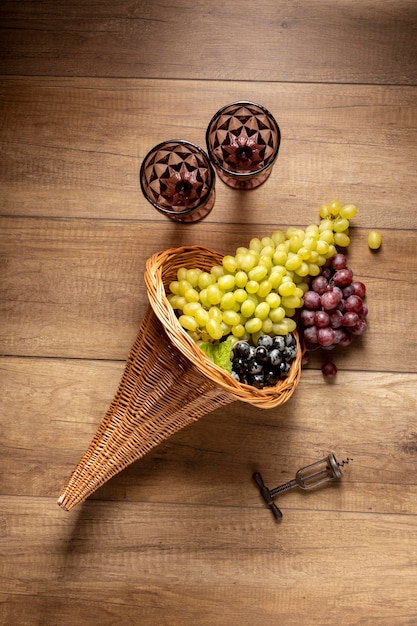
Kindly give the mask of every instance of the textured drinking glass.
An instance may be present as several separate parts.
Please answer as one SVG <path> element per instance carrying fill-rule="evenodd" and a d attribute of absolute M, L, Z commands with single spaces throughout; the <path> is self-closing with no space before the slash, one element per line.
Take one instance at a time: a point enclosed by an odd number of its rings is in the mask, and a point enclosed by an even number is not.
<path fill-rule="evenodd" d="M 140 182 L 142 191 L 145 197 L 158 211 L 174 221 L 189 223 L 199 221 L 208 215 L 213 207 L 215 199 L 215 172 L 205 152 L 199 147 L 185 140 L 168 140 L 157 145 L 145 156 L 140 171 Z"/>
<path fill-rule="evenodd" d="M 247 101 L 241 101 L 225 105 L 214 115 L 209 124 L 206 134 L 206 143 L 209 156 L 213 163 L 220 178 L 228 185 L 237 189 L 253 189 L 265 182 L 271 173 L 273 165 L 278 155 L 281 137 L 279 127 L 273 115 L 263 106 Z"/>

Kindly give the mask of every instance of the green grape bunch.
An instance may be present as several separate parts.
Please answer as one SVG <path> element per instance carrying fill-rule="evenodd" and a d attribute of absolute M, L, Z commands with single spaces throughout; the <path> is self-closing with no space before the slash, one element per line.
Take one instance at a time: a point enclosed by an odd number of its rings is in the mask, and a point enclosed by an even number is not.
<path fill-rule="evenodd" d="M 271 336 L 286 335 L 294 331 L 297 326 L 295 319 L 296 312 L 303 306 L 303 295 L 309 289 L 310 279 L 320 274 L 322 267 L 337 253 L 337 247 L 345 248 L 350 244 L 349 233 L 350 219 L 356 215 L 357 209 L 353 204 L 342 205 L 340 201 L 336 200 L 319 208 L 320 223 L 308 225 L 305 229 L 290 226 L 286 231 L 276 230 L 269 236 L 251 239 L 247 247 L 238 247 L 233 255 L 224 255 L 221 265 L 214 265 L 209 272 L 196 268 L 180 267 L 177 272 L 177 280 L 172 281 L 169 286 L 168 300 L 176 312 L 180 324 L 196 342 L 218 342 L 230 336 L 236 340 L 252 341 L 254 345 L 262 334 Z"/>

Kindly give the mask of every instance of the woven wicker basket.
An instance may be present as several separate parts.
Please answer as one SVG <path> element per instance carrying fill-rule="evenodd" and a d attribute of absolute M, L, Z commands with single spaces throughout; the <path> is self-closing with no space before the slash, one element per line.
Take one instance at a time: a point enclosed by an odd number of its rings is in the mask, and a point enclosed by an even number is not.
<path fill-rule="evenodd" d="M 58 500 L 58 504 L 67 510 L 84 500 L 108 480 L 179 430 L 220 406 L 239 400 L 264 408 L 273 408 L 286 402 L 294 392 L 300 379 L 302 351 L 300 347 L 287 377 L 275 386 L 259 389 L 241 384 L 210 360 L 180 326 L 173 310 L 166 297 L 166 289 L 171 281 L 176 279 L 177 271 L 180 267 L 198 267 L 206 271 L 223 260 L 221 255 L 201 247 L 182 247 L 154 254 L 146 263 L 145 279 L 150 304 L 130 352 L 117 392 L 90 445 L 71 475 Z"/>

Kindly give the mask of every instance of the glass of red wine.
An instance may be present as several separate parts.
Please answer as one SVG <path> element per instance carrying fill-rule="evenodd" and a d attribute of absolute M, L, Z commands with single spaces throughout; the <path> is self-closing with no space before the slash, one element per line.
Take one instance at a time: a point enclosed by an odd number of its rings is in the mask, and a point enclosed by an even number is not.
<path fill-rule="evenodd" d="M 185 140 L 167 140 L 157 145 L 148 152 L 143 161 L 140 170 L 140 183 L 143 194 L 153 207 L 168 218 L 177 222 L 190 223 L 196 222 L 206 217 L 212 209 L 215 201 L 215 172 L 206 153 L 198 146 Z"/>
<path fill-rule="evenodd" d="M 280 129 L 273 115 L 264 106 L 248 101 L 239 101 L 224 106 L 214 115 L 209 124 L 206 133 L 206 142 L 208 154 L 214 165 L 217 173 L 221 180 L 232 188 L 246 190 L 256 188 L 267 180 L 278 155 L 281 137 Z"/>

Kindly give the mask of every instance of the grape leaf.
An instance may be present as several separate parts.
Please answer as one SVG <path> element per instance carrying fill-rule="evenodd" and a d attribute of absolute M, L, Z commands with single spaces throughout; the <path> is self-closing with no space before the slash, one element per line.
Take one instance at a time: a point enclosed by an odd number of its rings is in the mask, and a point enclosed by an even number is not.
<path fill-rule="evenodd" d="M 230 374 L 232 370 L 232 363 L 230 357 L 230 355 L 233 338 L 229 337 L 229 338 L 222 342 L 215 344 L 208 342 L 201 342 L 200 347 L 207 356 L 218 366 L 225 370 Z"/>

